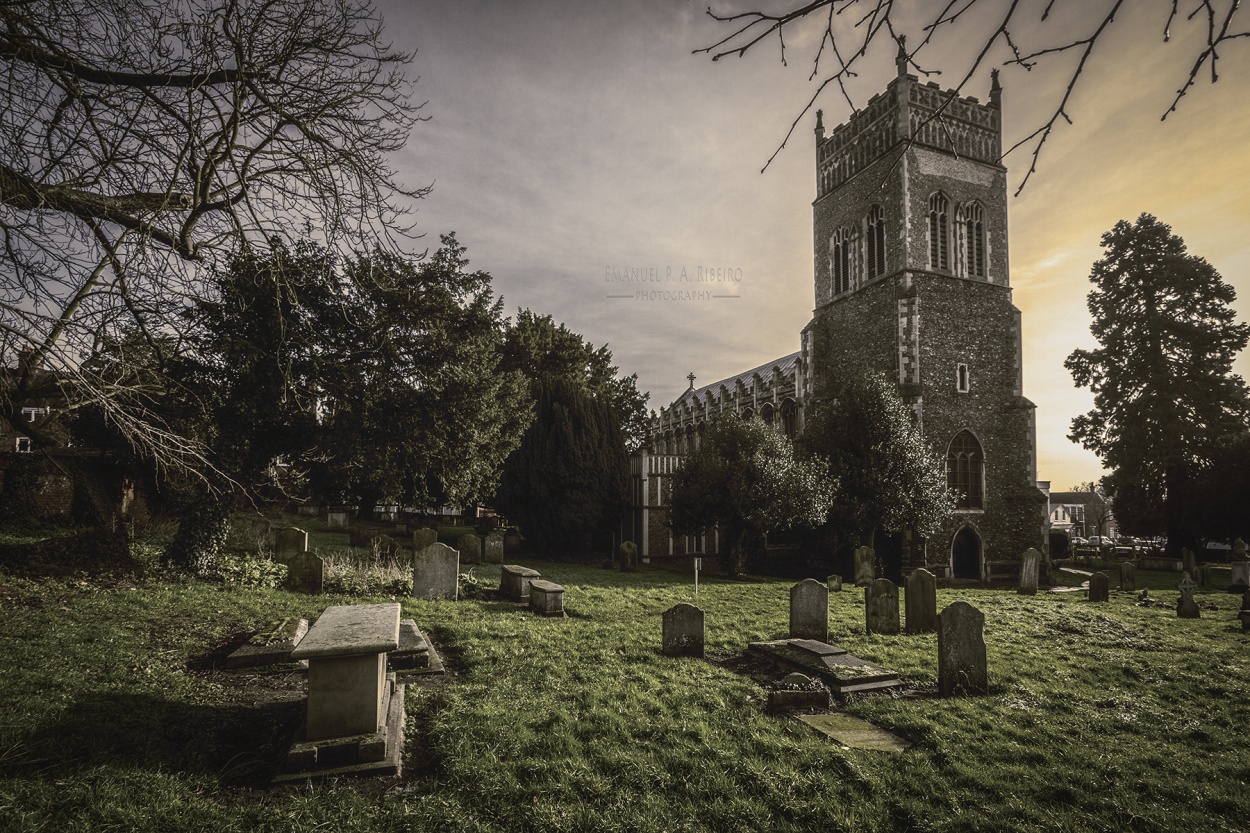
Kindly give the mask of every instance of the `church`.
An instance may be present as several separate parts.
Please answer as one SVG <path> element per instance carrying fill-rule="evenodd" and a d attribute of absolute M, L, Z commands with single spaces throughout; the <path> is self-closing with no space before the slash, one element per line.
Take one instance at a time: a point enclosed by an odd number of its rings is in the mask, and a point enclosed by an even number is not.
<path fill-rule="evenodd" d="M 995 72 L 987 103 L 907 75 L 905 56 L 899 55 L 897 77 L 846 122 L 826 132 L 821 111 L 815 115 L 814 310 L 800 337 L 797 351 L 710 385 L 689 388 L 654 419 L 648 447 L 632 459 L 633 511 L 629 525 L 642 557 L 717 552 L 719 541 L 671 537 L 665 521 L 672 474 L 714 418 L 759 416 L 793 438 L 804 432 L 804 413 L 849 373 L 874 370 L 897 380 L 899 395 L 914 411 L 927 441 L 945 462 L 948 483 L 959 496 L 956 511 L 943 529 L 925 540 L 908 533 L 876 536 L 877 549 L 886 577 L 897 579 L 921 566 L 944 578 L 983 581 L 1017 572 L 1021 553 L 1032 546 L 1045 553 L 1046 499 L 1036 486 L 1035 406 L 1023 396 L 1020 311 L 1013 306 L 1009 276 L 1006 168 L 1002 165 L 1002 92 Z"/>

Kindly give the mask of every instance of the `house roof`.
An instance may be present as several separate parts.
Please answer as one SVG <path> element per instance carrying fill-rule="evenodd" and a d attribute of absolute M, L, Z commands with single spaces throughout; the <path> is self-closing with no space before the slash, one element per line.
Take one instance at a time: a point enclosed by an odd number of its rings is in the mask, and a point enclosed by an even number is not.
<path fill-rule="evenodd" d="M 1052 505 L 1058 504 L 1075 505 L 1086 505 L 1091 503 L 1100 504 L 1105 503 L 1105 499 L 1098 495 L 1083 491 L 1077 491 L 1075 492 L 1051 492 L 1049 500 Z"/>
<path fill-rule="evenodd" d="M 735 390 L 737 385 L 750 386 L 755 375 L 760 375 L 764 380 L 770 378 L 775 367 L 783 377 L 793 372 L 800 354 L 795 352 L 738 374 L 695 389 L 689 389 L 672 402 L 672 406 L 681 406 L 702 400 L 707 392 L 712 392 L 714 397 L 718 395 L 719 388 L 723 386 L 731 391 Z"/>

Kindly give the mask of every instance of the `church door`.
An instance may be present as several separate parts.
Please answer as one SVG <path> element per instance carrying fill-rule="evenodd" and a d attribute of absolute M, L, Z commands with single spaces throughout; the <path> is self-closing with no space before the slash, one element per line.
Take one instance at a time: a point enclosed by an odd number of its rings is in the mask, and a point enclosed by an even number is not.
<path fill-rule="evenodd" d="M 964 527 L 957 533 L 952 544 L 952 577 L 958 579 L 981 579 L 981 543 L 979 537 L 975 531 L 969 527 Z"/>

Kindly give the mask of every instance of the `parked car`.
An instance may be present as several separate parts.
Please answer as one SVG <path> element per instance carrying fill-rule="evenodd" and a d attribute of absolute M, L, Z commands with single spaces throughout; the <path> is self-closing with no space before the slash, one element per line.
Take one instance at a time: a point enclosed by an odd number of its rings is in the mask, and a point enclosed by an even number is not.
<path fill-rule="evenodd" d="M 1070 539 L 1070 544 L 1074 546 L 1084 546 L 1089 543 L 1087 539 L 1079 536 L 1075 536 Z"/>

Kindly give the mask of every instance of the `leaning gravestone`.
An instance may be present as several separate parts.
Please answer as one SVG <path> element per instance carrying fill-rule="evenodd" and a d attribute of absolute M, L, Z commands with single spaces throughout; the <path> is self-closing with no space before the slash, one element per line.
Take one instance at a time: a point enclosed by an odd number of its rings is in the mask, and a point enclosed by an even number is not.
<path fill-rule="evenodd" d="M 1107 602 L 1109 599 L 1109 578 L 1105 573 L 1099 572 L 1095 572 L 1090 577 L 1089 581 L 1088 600 L 1092 602 Z"/>
<path fill-rule="evenodd" d="M 417 598 L 457 600 L 460 552 L 437 541 L 414 553 L 413 596 Z"/>
<path fill-rule="evenodd" d="M 470 564 L 476 564 L 481 563 L 482 557 L 481 539 L 475 534 L 469 533 L 460 537 L 458 541 L 457 547 L 460 553 L 460 557 L 462 562 Z"/>
<path fill-rule="evenodd" d="M 1020 572 L 1018 590 L 1018 595 L 1036 595 L 1038 587 L 1039 576 L 1040 554 L 1035 548 L 1030 548 L 1024 552 L 1021 558 Z"/>
<path fill-rule="evenodd" d="M 310 552 L 302 552 L 293 557 L 287 565 L 288 572 L 284 585 L 286 589 L 292 592 L 311 594 L 318 594 L 322 592 L 324 577 L 324 564 L 321 558 Z"/>
<path fill-rule="evenodd" d="M 1120 565 L 1120 584 L 1119 589 L 1122 591 L 1132 591 L 1136 590 L 1135 574 L 1135 565 L 1130 562 L 1122 562 Z"/>
<path fill-rule="evenodd" d="M 1181 594 L 1177 607 L 1177 618 L 1195 619 L 1200 617 L 1200 610 L 1193 597 L 1196 584 L 1187 572 L 1177 587 Z"/>
<path fill-rule="evenodd" d="M 841 575 L 829 575 L 826 580 L 826 586 L 829 592 L 840 592 L 842 589 L 843 581 Z"/>
<path fill-rule="evenodd" d="M 618 551 L 619 567 L 622 572 L 631 572 L 637 570 L 637 547 L 632 541 L 624 541 L 619 546 Z"/>
<path fill-rule="evenodd" d="M 918 568 L 909 575 L 906 582 L 905 598 L 906 632 L 910 634 L 933 632 L 936 628 L 936 577 L 926 569 Z"/>
<path fill-rule="evenodd" d="M 813 579 L 805 579 L 791 588 L 790 595 L 789 636 L 793 639 L 813 639 L 823 642 L 828 640 L 828 591 L 825 585 Z"/>
<path fill-rule="evenodd" d="M 308 545 L 309 537 L 307 531 L 294 527 L 286 527 L 276 532 L 275 539 L 274 560 L 283 564 L 288 564 L 294 557 L 300 553 L 308 551 Z"/>
<path fill-rule="evenodd" d="M 489 564 L 502 564 L 504 555 L 504 538 L 503 533 L 499 531 L 495 531 L 486 537 L 484 543 L 484 549 L 483 562 Z"/>
<path fill-rule="evenodd" d="M 865 614 L 866 632 L 870 634 L 896 635 L 900 633 L 898 598 L 898 588 L 886 578 L 874 580 L 865 590 Z"/>
<path fill-rule="evenodd" d="M 875 564 L 875 552 L 871 547 L 858 547 L 854 552 L 855 585 L 866 587 L 872 583 L 876 577 Z"/>
<path fill-rule="evenodd" d="M 965 601 L 956 601 L 943 610 L 938 617 L 938 685 L 941 696 L 948 697 L 960 692 L 969 693 L 986 693 L 988 689 L 987 656 L 984 638 L 984 614 Z"/>
<path fill-rule="evenodd" d="M 418 552 L 437 542 L 437 534 L 436 530 L 426 527 L 415 530 L 412 534 L 412 545 L 414 552 Z"/>
<path fill-rule="evenodd" d="M 664 613 L 662 619 L 662 653 L 667 656 L 683 656 L 704 657 L 705 615 L 703 609 L 688 603 L 679 603 Z"/>

